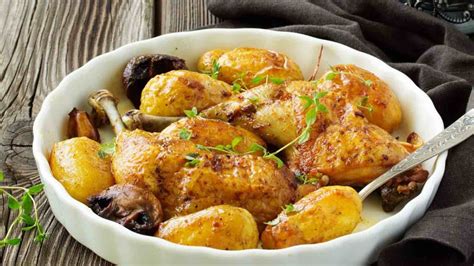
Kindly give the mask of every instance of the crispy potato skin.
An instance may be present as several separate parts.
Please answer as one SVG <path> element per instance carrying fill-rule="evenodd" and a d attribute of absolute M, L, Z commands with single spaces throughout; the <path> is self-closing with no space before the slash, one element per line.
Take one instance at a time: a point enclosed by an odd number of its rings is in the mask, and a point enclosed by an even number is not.
<path fill-rule="evenodd" d="M 180 116 L 185 115 L 183 111 L 195 107 L 199 110 L 207 108 L 223 101 L 232 95 L 231 87 L 227 83 L 214 79 L 207 75 L 185 70 L 177 70 L 158 75 L 151 79 L 147 84 L 142 92 L 140 109 L 143 113 L 162 116 Z"/>
<path fill-rule="evenodd" d="M 251 145 L 255 143 L 263 146 L 267 146 L 261 138 L 247 130 L 233 126 L 228 123 L 219 120 L 196 118 L 186 118 L 172 124 L 162 131 L 159 137 L 161 141 L 165 141 L 175 139 L 180 139 L 180 132 L 184 129 L 191 133 L 190 141 L 197 144 L 214 147 L 218 145 L 227 145 L 231 144 L 233 139 L 237 137 L 242 137 L 242 141 L 235 147 L 235 150 L 240 153 L 244 153 L 250 150 Z"/>
<path fill-rule="evenodd" d="M 355 190 L 350 187 L 340 186 L 327 186 L 319 189 L 309 194 L 294 204 L 295 211 L 287 214 L 284 210 L 278 217 L 281 222 L 274 226 L 268 225 L 262 234 L 261 238 L 263 248 L 270 249 L 277 249 L 302 244 L 318 243 L 323 242 L 351 233 L 359 222 L 362 206 L 360 198 Z"/>
<path fill-rule="evenodd" d="M 212 50 L 206 53 L 199 59 L 198 66 L 199 71 L 207 73 L 212 69 L 212 62 L 218 58 L 216 62 L 219 64 L 220 68 L 218 78 L 230 84 L 241 78 L 240 84 L 248 88 L 257 86 L 266 82 L 265 79 L 257 83 L 252 82 L 252 79 L 258 76 L 267 76 L 276 78 L 280 78 L 284 80 L 303 80 L 304 78 L 298 65 L 286 56 L 286 55 L 265 49 L 251 48 L 237 48 L 230 51 L 217 50 Z"/>
<path fill-rule="evenodd" d="M 287 167 L 277 168 L 276 162 L 254 155 L 236 155 L 213 152 L 198 149 L 192 141 L 180 140 L 170 140 L 162 144 L 163 151 L 160 155 L 159 162 L 160 189 L 159 198 L 163 208 L 165 219 L 175 216 L 180 216 L 196 212 L 209 207 L 221 204 L 227 204 L 244 208 L 254 215 L 256 222 L 260 224 L 273 218 L 280 212 L 282 206 L 291 202 L 294 198 L 295 185 L 293 176 Z M 185 166 L 186 161 L 185 156 L 190 153 L 198 154 L 199 162 L 195 167 Z"/>
<path fill-rule="evenodd" d="M 157 164 L 157 157 L 161 150 L 158 139 L 158 134 L 148 132 L 137 129 L 133 131 L 125 131 L 119 134 L 116 139 L 116 145 L 115 152 L 112 157 L 112 171 L 117 184 L 130 184 L 147 189 L 156 195 L 158 193 L 159 189 L 158 179 L 156 170 Z"/>
<path fill-rule="evenodd" d="M 259 235 L 256 223 L 253 217 L 247 210 L 237 207 L 226 205 L 221 205 L 208 208 L 189 215 L 173 218 L 161 224 L 155 235 L 159 237 L 175 243 L 192 246 L 203 246 L 226 250 L 239 250 L 256 248 L 258 243 Z"/>
<path fill-rule="evenodd" d="M 200 72 L 205 73 L 212 73 L 213 63 L 216 62 L 217 64 L 218 59 L 225 53 L 229 51 L 228 49 L 215 49 L 204 53 L 198 60 L 197 67 Z"/>
<path fill-rule="evenodd" d="M 65 188 L 72 197 L 86 204 L 88 197 L 99 193 L 103 190 L 115 184 L 111 171 L 110 162 L 110 158 L 101 158 L 97 155 L 100 148 L 99 143 L 86 137 L 78 137 L 59 142 L 53 145 L 50 157 L 50 165 L 53 175 Z"/>

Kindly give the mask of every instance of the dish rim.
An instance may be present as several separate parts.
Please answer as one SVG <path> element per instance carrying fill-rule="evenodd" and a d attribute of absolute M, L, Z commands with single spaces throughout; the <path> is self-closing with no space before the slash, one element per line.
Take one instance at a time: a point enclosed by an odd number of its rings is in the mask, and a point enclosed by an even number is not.
<path fill-rule="evenodd" d="M 248 28 L 242 29 L 205 29 L 196 31 L 172 33 L 159 36 L 149 39 L 130 43 L 114 50 L 98 56 L 92 59 L 82 66 L 67 75 L 54 90 L 50 92 L 44 100 L 33 126 L 33 154 L 43 184 L 60 198 L 65 208 L 71 208 L 90 219 L 99 225 L 111 227 L 117 236 L 147 242 L 147 245 L 153 245 L 157 248 L 166 249 L 191 255 L 204 252 L 211 256 L 234 258 L 251 255 L 263 257 L 279 255 L 295 255 L 308 252 L 316 252 L 327 249 L 332 249 L 338 246 L 347 245 L 361 238 L 370 239 L 382 233 L 385 228 L 400 223 L 405 223 L 416 208 L 426 204 L 430 204 L 444 173 L 447 151 L 439 155 L 434 165 L 434 170 L 418 195 L 405 204 L 402 209 L 390 217 L 378 222 L 365 230 L 340 237 L 326 242 L 315 244 L 304 244 L 276 250 L 258 249 L 253 249 L 234 251 L 221 250 L 207 247 L 181 245 L 157 237 L 141 235 L 133 232 L 114 222 L 103 218 L 95 214 L 90 208 L 71 197 L 60 183 L 52 175 L 47 156 L 43 153 L 42 148 L 40 126 L 47 118 L 47 114 L 55 100 L 67 89 L 65 85 L 72 77 L 80 76 L 95 64 L 99 64 L 106 59 L 138 45 L 159 40 L 166 42 L 166 38 L 183 37 L 198 34 L 223 34 L 229 31 L 238 32 L 242 34 L 272 34 L 276 36 L 284 36 L 297 39 L 316 39 L 326 46 L 336 46 L 336 48 L 351 49 L 353 53 L 368 56 L 389 68 L 398 74 L 400 78 L 407 80 L 414 87 L 418 89 L 413 91 L 426 100 L 436 113 L 434 114 L 444 128 L 443 122 L 430 98 L 403 73 L 393 68 L 381 60 L 369 54 L 364 53 L 342 44 L 297 33 Z M 440 178 L 432 178 L 440 174 Z"/>

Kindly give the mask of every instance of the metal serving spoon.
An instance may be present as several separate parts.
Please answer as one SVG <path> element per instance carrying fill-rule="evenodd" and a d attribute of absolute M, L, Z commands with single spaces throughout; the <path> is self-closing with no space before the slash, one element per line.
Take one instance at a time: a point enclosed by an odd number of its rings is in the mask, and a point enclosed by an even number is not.
<path fill-rule="evenodd" d="M 359 195 L 362 201 L 366 199 L 371 193 L 380 187 L 392 178 L 406 171 L 423 162 L 460 143 L 472 136 L 474 133 L 474 109 L 471 109 L 450 126 L 408 156 L 393 167 L 388 171 L 371 182 L 360 191 Z"/>

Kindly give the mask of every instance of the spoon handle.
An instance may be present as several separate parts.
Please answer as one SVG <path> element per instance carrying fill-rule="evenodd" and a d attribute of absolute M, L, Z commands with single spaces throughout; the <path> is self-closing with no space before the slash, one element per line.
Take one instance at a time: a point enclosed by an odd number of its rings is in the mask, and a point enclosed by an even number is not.
<path fill-rule="evenodd" d="M 375 179 L 363 188 L 359 193 L 362 200 L 363 200 L 375 190 L 392 178 L 408 170 L 421 163 L 462 142 L 474 134 L 474 109 L 471 109 L 450 126 L 408 156 L 382 175 Z"/>

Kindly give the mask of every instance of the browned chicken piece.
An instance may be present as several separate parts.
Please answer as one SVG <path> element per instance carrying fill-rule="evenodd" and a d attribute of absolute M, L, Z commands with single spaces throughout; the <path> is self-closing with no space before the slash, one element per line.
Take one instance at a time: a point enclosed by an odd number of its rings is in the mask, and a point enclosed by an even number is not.
<path fill-rule="evenodd" d="M 242 127 L 257 134 L 268 143 L 279 147 L 283 146 L 298 136 L 297 133 L 296 114 L 293 106 L 295 101 L 301 102 L 295 95 L 287 92 L 284 85 L 279 85 L 268 83 L 233 96 L 228 100 L 201 112 L 202 117 L 212 118 L 230 122 L 231 124 Z"/>
<path fill-rule="evenodd" d="M 335 117 L 341 117 L 345 112 L 345 105 L 351 104 L 361 111 L 370 123 L 374 124 L 389 132 L 389 133 L 398 128 L 402 119 L 401 106 L 396 96 L 390 89 L 386 83 L 370 72 L 358 67 L 354 65 L 336 65 L 321 78 L 316 82 L 298 81 L 290 83 L 286 88 L 287 91 L 298 95 L 306 95 L 311 96 L 317 91 L 327 91 L 331 92 L 322 99 L 322 103 L 327 102 L 326 106 L 330 109 Z"/>
<path fill-rule="evenodd" d="M 202 112 L 205 117 L 220 119 L 245 128 L 259 135 L 268 143 L 280 147 L 295 139 L 305 129 L 306 104 L 299 96 L 312 96 L 317 92 L 328 92 L 320 101 L 328 109 L 327 113 L 319 113 L 311 131 L 310 140 L 302 145 L 293 145 L 286 152 L 289 165 L 293 172 L 315 177 L 321 173 L 329 176 L 330 184 L 363 185 L 369 182 L 408 155 L 410 144 L 399 142 L 383 129 L 392 130 L 400 125 L 401 113 L 398 101 L 387 85 L 372 74 L 353 65 L 340 65 L 324 75 L 319 82 L 295 81 L 282 85 L 268 83 L 233 96 L 229 100 L 212 107 Z"/>
<path fill-rule="evenodd" d="M 223 101 L 232 95 L 232 91 L 231 86 L 224 82 L 214 79 L 207 75 L 185 70 L 177 70 L 161 74 L 156 76 L 149 81 L 143 90 L 141 97 L 140 109 L 143 113 L 147 114 L 163 116 L 180 116 L 184 115 L 184 110 L 189 110 L 195 107 L 200 111 Z"/>
<path fill-rule="evenodd" d="M 293 176 L 287 167 L 278 168 L 275 162 L 255 155 L 241 155 L 225 154 L 198 149 L 191 141 L 181 140 L 173 140 L 162 143 L 163 151 L 160 155 L 159 162 L 160 189 L 159 196 L 163 207 L 165 218 L 190 214 L 214 205 L 225 204 L 246 208 L 254 216 L 258 224 L 273 219 L 280 211 L 282 206 L 291 202 L 294 198 L 294 185 Z"/>
<path fill-rule="evenodd" d="M 386 171 L 407 156 L 408 152 L 402 144 L 384 130 L 375 125 L 368 123 L 359 110 L 354 110 L 352 106 L 348 105 L 346 109 L 346 113 L 342 115 L 339 122 L 322 125 L 316 122 L 314 132 L 308 141 L 298 146 L 294 149 L 288 152 L 288 162 L 291 169 L 302 172 L 311 176 L 322 173 L 330 177 L 330 184 L 363 186 Z M 320 132 L 318 132 L 319 128 L 325 128 Z"/>
<path fill-rule="evenodd" d="M 130 184 L 147 189 L 157 196 L 159 189 L 157 170 L 158 161 L 156 161 L 161 150 L 158 139 L 158 134 L 144 131 L 138 129 L 133 131 L 122 131 L 117 137 L 115 143 L 115 151 L 112 157 L 112 171 L 117 184 Z"/>
<path fill-rule="evenodd" d="M 259 137 L 253 133 L 245 129 L 233 126 L 231 124 L 218 120 L 195 118 L 184 118 L 177 122 L 172 124 L 162 131 L 159 137 L 161 141 L 169 141 L 175 139 L 180 139 L 191 140 L 193 143 L 213 147 L 220 145 L 231 145 L 233 140 L 238 142 L 233 148 L 236 152 L 241 153 L 249 152 L 252 145 L 254 144 L 258 144 L 262 146 L 266 146 L 265 142 Z"/>
<path fill-rule="evenodd" d="M 235 82 L 245 88 L 251 88 L 267 82 L 267 77 L 271 80 L 278 80 L 278 84 L 282 81 L 299 80 L 303 80 L 304 78 L 298 65 L 294 62 L 286 55 L 269 50 L 256 48 L 237 48 L 229 51 L 220 49 L 208 51 L 202 55 L 198 62 L 198 70 L 204 73 L 212 73 L 215 68 L 218 67 L 218 79 L 231 84 Z"/>

